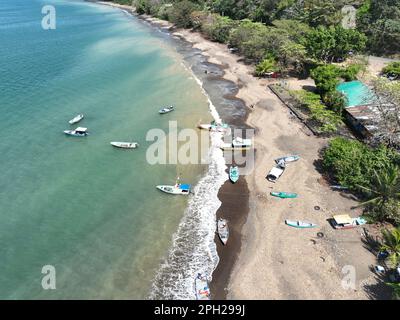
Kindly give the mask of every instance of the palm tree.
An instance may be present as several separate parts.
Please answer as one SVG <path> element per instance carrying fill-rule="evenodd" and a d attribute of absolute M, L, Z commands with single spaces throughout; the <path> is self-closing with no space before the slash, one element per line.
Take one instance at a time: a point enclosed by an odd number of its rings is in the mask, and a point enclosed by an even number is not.
<path fill-rule="evenodd" d="M 365 191 L 369 199 L 356 207 L 369 205 L 373 207 L 378 209 L 382 209 L 386 203 L 391 200 L 395 200 L 400 201 L 400 174 L 399 167 L 395 165 L 389 165 L 386 169 L 379 172 L 379 173 L 374 169 L 374 178 L 371 187 L 357 185 L 359 188 Z"/>
<path fill-rule="evenodd" d="M 381 251 L 387 251 L 389 254 L 389 258 L 394 267 L 398 267 L 397 266 L 400 262 L 400 227 L 398 227 L 392 230 L 387 230 L 389 229 L 382 230 L 383 241 L 383 245 L 381 247 Z"/>
<path fill-rule="evenodd" d="M 387 283 L 387 285 L 389 285 L 393 290 L 393 295 L 395 299 L 400 299 L 400 283 Z"/>

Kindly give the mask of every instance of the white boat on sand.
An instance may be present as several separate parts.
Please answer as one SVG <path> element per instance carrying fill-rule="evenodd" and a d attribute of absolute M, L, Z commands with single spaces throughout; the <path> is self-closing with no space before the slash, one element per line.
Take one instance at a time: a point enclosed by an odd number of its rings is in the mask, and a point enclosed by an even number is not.
<path fill-rule="evenodd" d="M 75 116 L 73 119 L 69 120 L 69 124 L 75 124 L 82 120 L 84 117 L 84 115 L 82 114 L 78 114 L 80 115 Z"/>
<path fill-rule="evenodd" d="M 201 129 L 208 130 L 212 132 L 220 132 L 225 133 L 229 131 L 230 129 L 228 124 L 222 123 L 218 123 L 215 121 L 210 122 L 212 123 L 206 124 L 198 124 L 198 127 Z"/>
<path fill-rule="evenodd" d="M 232 141 L 232 143 L 224 143 L 221 147 L 221 149 L 225 151 L 232 150 L 248 150 L 250 149 L 252 144 L 252 140 L 250 139 L 243 139 L 239 137 L 235 137 Z"/>
<path fill-rule="evenodd" d="M 211 296 L 210 289 L 208 283 L 207 277 L 204 276 L 200 273 L 198 273 L 195 279 L 195 287 L 196 299 L 199 300 L 210 300 L 210 294 Z"/>
<path fill-rule="evenodd" d="M 274 162 L 279 163 L 280 161 L 284 161 L 285 163 L 289 162 L 293 162 L 299 160 L 300 158 L 300 156 L 296 155 L 289 155 L 287 156 L 280 157 L 274 160 L 276 161 Z"/>
<path fill-rule="evenodd" d="M 111 145 L 118 148 L 129 149 L 134 149 L 138 147 L 140 145 L 136 142 L 110 142 Z"/>
<path fill-rule="evenodd" d="M 217 229 L 219 237 L 221 241 L 225 246 L 229 237 L 229 230 L 227 222 L 227 220 L 220 217 L 217 223 Z"/>

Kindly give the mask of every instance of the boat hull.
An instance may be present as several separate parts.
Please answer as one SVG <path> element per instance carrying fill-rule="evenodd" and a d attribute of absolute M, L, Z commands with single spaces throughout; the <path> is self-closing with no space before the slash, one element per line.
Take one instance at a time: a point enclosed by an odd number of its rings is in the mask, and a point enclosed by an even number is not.
<path fill-rule="evenodd" d="M 195 278 L 195 289 L 196 299 L 199 300 L 210 300 L 210 291 L 209 287 L 208 282 L 205 277 L 204 278 L 201 274 L 197 274 L 199 275 Z"/>
<path fill-rule="evenodd" d="M 75 137 L 84 137 L 88 135 L 88 133 L 77 133 L 74 131 L 66 130 L 63 132 L 67 135 Z"/>
<path fill-rule="evenodd" d="M 230 167 L 229 176 L 230 180 L 234 183 L 236 183 L 239 179 L 239 172 L 237 167 Z"/>
<path fill-rule="evenodd" d="M 219 219 L 217 223 L 217 229 L 218 235 L 221 241 L 225 246 L 227 242 L 229 237 L 229 230 L 228 226 L 227 221 L 226 219 Z"/>
<path fill-rule="evenodd" d="M 138 143 L 134 142 L 110 142 L 111 145 L 117 148 L 128 149 L 134 149 L 138 147 Z"/>
<path fill-rule="evenodd" d="M 289 155 L 291 156 L 286 156 L 275 159 L 275 162 L 278 163 L 281 161 L 284 161 L 285 163 L 290 162 L 294 162 L 299 160 L 301 158 L 297 155 Z"/>
<path fill-rule="evenodd" d="M 312 223 L 299 221 L 285 220 L 285 223 L 289 226 L 296 228 L 304 229 L 305 228 L 313 228 L 317 226 L 317 225 Z"/>
<path fill-rule="evenodd" d="M 190 193 L 189 190 L 183 190 L 175 186 L 167 185 L 160 185 L 156 186 L 156 188 L 161 191 L 169 194 L 178 195 L 187 195 Z"/>
<path fill-rule="evenodd" d="M 295 193 L 278 192 L 270 192 L 271 195 L 275 197 L 284 198 L 282 199 L 289 198 L 297 198 L 298 195 Z"/>
<path fill-rule="evenodd" d="M 84 117 L 83 115 L 79 115 L 69 121 L 70 122 L 68 123 L 72 125 L 77 123 L 81 121 Z"/>

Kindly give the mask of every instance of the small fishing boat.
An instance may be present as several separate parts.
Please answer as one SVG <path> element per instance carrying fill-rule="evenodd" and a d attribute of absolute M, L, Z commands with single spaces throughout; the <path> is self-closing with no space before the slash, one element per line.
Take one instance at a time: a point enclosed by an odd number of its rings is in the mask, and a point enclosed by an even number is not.
<path fill-rule="evenodd" d="M 218 123 L 215 121 L 213 121 L 209 124 L 200 124 L 197 126 L 201 129 L 208 130 L 212 132 L 219 132 L 226 133 L 230 129 L 228 124 L 224 123 Z"/>
<path fill-rule="evenodd" d="M 316 224 L 309 222 L 297 221 L 289 220 L 285 220 L 285 223 L 289 226 L 291 226 L 297 228 L 313 228 L 317 226 Z"/>
<path fill-rule="evenodd" d="M 166 193 L 177 195 L 187 195 L 190 193 L 190 189 L 191 185 L 189 184 L 180 184 L 179 181 L 179 177 L 174 185 L 159 185 L 155 187 L 158 189 Z"/>
<path fill-rule="evenodd" d="M 198 273 L 195 279 L 195 287 L 196 299 L 199 300 L 209 300 L 211 295 L 210 290 L 208 283 L 207 277 L 204 276 L 200 273 Z"/>
<path fill-rule="evenodd" d="M 227 221 L 226 219 L 219 218 L 218 222 L 217 223 L 217 230 L 220 240 L 225 246 L 229 237 L 229 230 L 228 226 Z"/>
<path fill-rule="evenodd" d="M 300 156 L 296 155 L 288 155 L 290 156 L 286 156 L 275 159 L 275 162 L 278 163 L 281 161 L 284 161 L 285 163 L 290 162 L 294 162 L 300 159 Z"/>
<path fill-rule="evenodd" d="M 162 114 L 168 113 L 173 111 L 174 109 L 174 107 L 172 106 L 168 106 L 170 107 L 165 107 L 159 110 L 159 113 Z"/>
<path fill-rule="evenodd" d="M 118 148 L 129 149 L 134 149 L 138 147 L 139 145 L 138 143 L 134 142 L 110 142 L 111 145 Z"/>
<path fill-rule="evenodd" d="M 231 166 L 229 170 L 229 176 L 230 180 L 234 183 L 238 181 L 239 177 L 239 170 L 237 166 Z"/>
<path fill-rule="evenodd" d="M 75 124 L 82 120 L 84 117 L 84 115 L 82 114 L 78 114 L 80 115 L 75 116 L 73 119 L 69 120 L 69 124 Z"/>
<path fill-rule="evenodd" d="M 276 197 L 283 198 L 297 198 L 298 195 L 295 193 L 279 192 L 270 192 L 271 195 Z"/>
<path fill-rule="evenodd" d="M 285 169 L 285 163 L 282 159 L 275 167 L 273 167 L 267 175 L 267 177 L 266 177 L 268 181 L 275 183 L 283 173 Z"/>
<path fill-rule="evenodd" d="M 79 127 L 74 130 L 65 130 L 64 133 L 71 136 L 82 137 L 86 136 L 88 135 L 87 128 L 81 127 Z"/>
<path fill-rule="evenodd" d="M 243 139 L 239 137 L 237 137 L 233 139 L 232 143 L 226 143 L 221 146 L 221 149 L 225 151 L 234 150 L 234 151 L 239 150 L 249 150 L 252 144 L 252 143 L 251 139 Z"/>

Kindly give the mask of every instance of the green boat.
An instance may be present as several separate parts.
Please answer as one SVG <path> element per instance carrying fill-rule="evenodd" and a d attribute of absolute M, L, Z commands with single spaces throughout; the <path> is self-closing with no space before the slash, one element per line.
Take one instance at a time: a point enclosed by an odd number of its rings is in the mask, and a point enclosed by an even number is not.
<path fill-rule="evenodd" d="M 297 198 L 298 195 L 295 193 L 279 192 L 270 192 L 271 195 L 276 197 L 283 198 Z"/>

